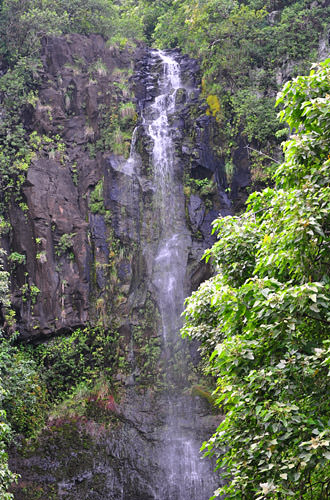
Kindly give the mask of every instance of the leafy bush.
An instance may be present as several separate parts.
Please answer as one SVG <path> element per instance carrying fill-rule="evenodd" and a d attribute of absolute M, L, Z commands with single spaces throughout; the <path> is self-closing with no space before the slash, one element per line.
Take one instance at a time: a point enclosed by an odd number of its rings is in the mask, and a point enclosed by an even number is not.
<path fill-rule="evenodd" d="M 23 433 L 26 435 L 31 435 L 39 428 L 43 421 L 46 409 L 46 390 L 39 373 L 36 363 L 22 350 L 12 345 L 10 341 L 1 338 L 0 343 L 0 374 L 2 382 L 3 392 L 1 395 L 1 407 L 6 413 L 6 418 L 11 427 L 14 431 Z"/>
<path fill-rule="evenodd" d="M 56 244 L 56 249 L 55 251 L 57 256 L 61 256 L 68 252 L 68 251 L 73 249 L 73 243 L 74 245 L 73 239 L 76 234 L 77 233 L 63 233 L 65 234 L 61 235 L 60 239 L 57 245 Z"/>
<path fill-rule="evenodd" d="M 89 203 L 90 209 L 93 214 L 105 214 L 104 200 L 103 187 L 103 179 L 101 179 L 96 185 L 94 189 L 91 193 L 90 195 L 90 199 Z"/>
<path fill-rule="evenodd" d="M 11 484 L 17 479 L 17 475 L 13 473 L 9 470 L 8 463 L 8 458 L 7 454 L 5 450 L 7 445 L 10 438 L 10 428 L 6 422 L 6 415 L 4 411 L 0 409 L 0 479 L 0 498 L 3 500 L 11 500 L 14 498 L 12 494 L 8 493 L 8 490 Z"/>
<path fill-rule="evenodd" d="M 76 385 L 83 383 L 91 384 L 99 377 L 101 373 L 110 380 L 116 368 L 117 358 L 116 333 L 107 333 L 101 329 L 85 328 L 84 330 L 78 329 L 69 336 L 65 337 L 58 337 L 51 340 L 46 344 L 40 345 L 32 351 L 38 365 L 38 369 L 42 376 L 47 388 L 49 398 L 51 402 L 58 401 L 62 399 L 76 387 Z"/>
<path fill-rule="evenodd" d="M 17 252 L 13 252 L 8 256 L 8 260 L 13 263 L 21 264 L 25 264 L 26 260 L 26 256 Z"/>

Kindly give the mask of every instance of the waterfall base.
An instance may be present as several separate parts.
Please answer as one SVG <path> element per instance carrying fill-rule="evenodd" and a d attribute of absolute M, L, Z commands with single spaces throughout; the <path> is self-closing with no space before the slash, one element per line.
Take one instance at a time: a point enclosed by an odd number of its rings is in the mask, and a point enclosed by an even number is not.
<path fill-rule="evenodd" d="M 212 473 L 213 465 L 209 459 L 203 459 L 204 477 L 196 477 L 195 465 L 185 465 L 185 458 L 191 455 L 190 450 L 186 448 L 189 444 L 182 443 L 177 435 L 167 436 L 174 454 L 173 461 L 162 451 L 168 448 L 163 440 L 167 430 L 167 398 L 150 390 L 144 393 L 138 393 L 132 388 L 127 390 L 120 404 L 111 409 L 103 408 L 95 402 L 91 402 L 86 417 L 64 418 L 51 421 L 34 443 L 25 444 L 20 452 L 12 450 L 10 463 L 20 470 L 22 487 L 14 491 L 16 500 L 30 500 L 36 498 L 44 500 L 56 499 L 71 500 L 187 500 L 207 500 L 215 490 L 217 478 Z M 211 416 L 208 404 L 200 398 L 184 396 L 180 401 L 182 409 L 193 404 L 195 413 L 194 423 L 188 430 L 184 412 L 176 430 L 179 435 L 183 429 L 200 442 L 211 432 L 219 421 L 219 416 Z M 177 485 L 183 469 L 185 474 L 192 474 L 189 480 L 198 493 L 194 496 L 188 491 L 183 492 Z M 198 449 L 194 450 L 198 458 Z"/>

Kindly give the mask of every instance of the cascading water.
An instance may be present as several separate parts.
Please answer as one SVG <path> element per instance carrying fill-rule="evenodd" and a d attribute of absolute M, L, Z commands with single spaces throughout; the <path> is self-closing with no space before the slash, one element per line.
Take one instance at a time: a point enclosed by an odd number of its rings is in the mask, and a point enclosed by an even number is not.
<path fill-rule="evenodd" d="M 161 59 L 161 70 L 158 81 L 159 94 L 151 104 L 146 105 L 143 114 L 143 126 L 146 133 L 152 140 L 152 161 L 155 192 L 153 203 L 158 216 L 159 225 L 158 230 L 160 235 L 153 262 L 152 279 L 160 315 L 165 352 L 165 368 L 168 387 L 166 400 L 167 414 L 165 425 L 160 441 L 159 462 L 164 472 L 163 484 L 158 488 L 157 500 L 207 500 L 212 492 L 210 481 L 210 464 L 201 459 L 199 449 L 201 443 L 193 430 L 196 426 L 193 404 L 190 398 L 185 398 L 178 388 L 179 380 L 173 364 L 172 355 L 178 348 L 180 320 L 185 294 L 185 277 L 188 255 L 188 247 L 191 242 L 191 236 L 186 224 L 185 207 L 182 178 L 178 172 L 180 168 L 175 152 L 175 118 L 177 93 L 179 89 L 190 92 L 181 82 L 180 66 L 171 55 L 161 51 L 152 51 L 152 62 L 156 65 Z"/>
<path fill-rule="evenodd" d="M 156 194 L 154 202 L 155 208 L 159 214 L 159 223 L 160 235 L 157 252 L 154 260 L 153 281 L 157 292 L 157 300 L 161 315 L 162 323 L 162 332 L 166 349 L 177 338 L 184 298 L 184 284 L 187 256 L 187 247 L 190 241 L 190 234 L 186 227 L 185 221 L 184 200 L 182 183 L 175 179 L 175 154 L 170 121 L 175 111 L 175 103 L 176 91 L 182 87 L 179 65 L 173 58 L 161 52 L 153 52 L 154 57 L 160 57 L 163 65 L 163 73 L 159 80 L 159 89 L 160 95 L 156 97 L 154 102 L 144 112 L 144 124 L 146 132 L 153 140 L 152 162 Z"/>

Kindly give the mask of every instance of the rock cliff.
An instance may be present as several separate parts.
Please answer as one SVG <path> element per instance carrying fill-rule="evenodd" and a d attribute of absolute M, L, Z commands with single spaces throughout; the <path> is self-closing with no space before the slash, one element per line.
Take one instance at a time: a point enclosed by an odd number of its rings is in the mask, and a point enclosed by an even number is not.
<path fill-rule="evenodd" d="M 36 107 L 25 112 L 25 125 L 35 143 L 35 154 L 23 187 L 23 203 L 18 204 L 12 199 L 9 209 L 11 232 L 2 242 L 9 255 L 14 252 L 26 256 L 21 262 L 10 263 L 13 304 L 21 340 L 36 343 L 87 325 L 119 330 L 119 350 L 126 368 L 117 374 L 120 404 L 109 394 L 88 399 L 84 417 L 51 420 L 35 441 L 15 448 L 11 454 L 12 468 L 23 476 L 15 490 L 16 500 L 40 498 L 148 500 L 159 498 L 163 472 L 161 448 L 167 401 L 162 390 L 164 357 L 161 353 L 159 334 L 160 320 L 152 280 L 152 262 L 159 239 L 159 227 L 153 203 L 155 188 L 153 182 L 150 138 L 145 134 L 141 120 L 144 108 L 157 96 L 160 68 L 151 57 L 150 50 L 142 46 L 120 49 L 106 46 L 101 36 L 73 36 L 43 39 L 43 79 Z M 180 65 L 185 88 L 178 90 L 171 124 L 176 158 L 175 175 L 185 195 L 185 224 L 189 232 L 184 290 L 187 295 L 211 274 L 209 267 L 199 261 L 204 251 L 212 244 L 211 222 L 220 213 L 226 216 L 233 208 L 227 192 L 227 181 L 217 147 L 220 140 L 214 118 L 206 113 L 207 107 L 199 92 L 199 68 L 197 62 L 177 52 L 172 52 Z M 206 400 L 190 394 L 191 382 L 181 370 L 181 383 L 182 428 L 188 425 L 187 409 L 195 415 L 188 432 L 201 442 L 214 428 L 218 421 Z M 236 197 L 249 181 L 247 166 L 244 159 L 234 178 Z M 173 363 L 178 374 L 185 353 L 174 353 Z M 128 159 L 132 140 L 135 153 L 134 164 Z M 198 357 L 193 346 L 189 356 L 196 365 Z"/>
<path fill-rule="evenodd" d="M 109 143 L 117 133 L 118 147 L 122 153 L 129 148 L 130 136 L 135 116 L 121 116 L 119 111 L 132 102 L 129 80 L 135 59 L 145 49 L 134 49 L 134 56 L 130 51 L 107 48 L 102 38 L 98 36 L 85 37 L 72 34 L 69 38 L 44 38 L 42 59 L 44 64 L 43 79 L 36 108 L 25 111 L 25 127 L 34 134 L 36 150 L 23 187 L 24 205 L 11 201 L 9 213 L 12 230 L 4 243 L 8 253 L 17 252 L 25 256 L 24 263 L 11 266 L 13 305 L 16 313 L 17 325 L 22 337 L 30 339 L 70 330 L 89 321 L 98 296 L 98 289 L 103 287 L 102 271 L 95 268 L 96 263 L 107 265 L 111 245 L 106 243 L 107 236 L 103 220 L 98 214 L 91 200 L 93 190 L 103 179 L 107 170 L 107 156 L 110 152 Z"/>
<path fill-rule="evenodd" d="M 141 227 L 141 209 L 146 213 L 153 188 L 150 176 L 149 160 L 150 146 L 138 127 L 136 131 L 137 148 L 141 154 L 142 166 L 138 177 L 122 167 L 124 155 L 128 155 L 133 130 L 138 121 L 138 112 L 145 101 L 152 99 L 156 91 L 156 75 L 148 74 L 148 51 L 143 47 L 121 49 L 108 47 L 100 36 L 71 35 L 63 38 L 44 38 L 43 43 L 43 79 L 36 106 L 24 112 L 25 126 L 35 140 L 35 154 L 23 187 L 23 203 L 11 202 L 9 209 L 11 232 L 2 242 L 9 256 L 13 251 L 25 256 L 24 261 L 11 263 L 12 301 L 21 338 L 35 341 L 45 336 L 68 332 L 87 323 L 108 322 L 113 315 L 125 317 L 140 300 L 137 293 L 146 277 L 147 264 L 141 254 L 141 230 L 148 239 L 158 239 L 153 228 L 152 212 L 147 228 Z M 178 104 L 176 146 L 181 159 L 179 175 L 185 185 L 187 217 L 193 237 L 189 260 L 190 268 L 186 289 L 188 293 L 199 284 L 207 270 L 198 263 L 204 249 L 211 244 L 210 223 L 220 212 L 229 214 L 231 203 L 225 191 L 226 179 L 220 160 L 213 151 L 217 140 L 215 122 L 205 113 L 206 107 L 198 92 L 187 102 L 184 90 L 177 96 Z M 178 54 L 185 78 L 193 85 L 198 81 L 198 63 Z M 236 195 L 238 187 L 248 183 L 248 173 L 242 170 L 234 181 Z M 194 180 L 210 179 L 210 187 L 205 193 Z"/>

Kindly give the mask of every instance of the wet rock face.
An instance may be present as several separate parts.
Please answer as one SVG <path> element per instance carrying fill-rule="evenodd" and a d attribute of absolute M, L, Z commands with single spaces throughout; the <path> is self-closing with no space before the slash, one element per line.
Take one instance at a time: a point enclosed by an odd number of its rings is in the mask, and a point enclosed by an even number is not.
<path fill-rule="evenodd" d="M 107 158 L 112 150 L 104 148 L 114 130 L 108 124 L 115 119 L 120 126 L 119 108 L 134 99 L 129 81 L 135 59 L 140 57 L 144 49 L 138 48 L 134 51 L 107 48 L 103 39 L 99 36 L 71 35 L 63 38 L 46 38 L 42 41 L 44 70 L 43 80 L 35 110 L 27 116 L 25 127 L 36 135 L 36 154 L 29 169 L 23 191 L 23 201 L 28 208 L 22 210 L 14 199 L 9 209 L 9 215 L 12 228 L 10 236 L 3 243 L 8 253 L 17 252 L 24 255 L 26 263 L 11 266 L 13 306 L 16 312 L 17 326 L 23 338 L 32 339 L 55 333 L 70 331 L 93 320 L 94 302 L 101 297 L 107 302 L 114 289 L 105 292 L 106 268 L 113 243 L 110 237 L 112 220 L 105 223 L 105 207 L 90 208 L 90 196 L 99 181 L 106 187 L 104 195 L 109 197 L 107 208 L 117 207 L 116 195 L 123 202 L 126 195 L 127 214 L 122 211 L 120 221 L 116 212 L 113 224 L 121 228 L 120 232 L 128 239 L 136 240 L 137 231 L 135 227 L 136 208 L 130 200 L 130 192 L 125 193 L 125 182 L 120 183 Z"/>
<path fill-rule="evenodd" d="M 56 161 L 51 160 L 37 159 L 28 173 L 26 185 L 24 192 L 29 207 L 28 216 L 13 207 L 11 214 L 11 222 L 13 229 L 13 242 L 15 248 L 26 255 L 27 263 L 27 271 L 18 269 L 16 273 L 16 285 L 14 305 L 18 308 L 20 318 L 28 333 L 37 325 L 36 330 L 46 333 L 51 333 L 58 328 L 83 324 L 87 320 L 88 308 L 88 267 L 87 224 L 79 208 L 79 199 L 69 171 L 60 166 Z M 20 292 L 27 279 L 31 281 L 28 286 L 37 286 L 42 297 L 33 304 L 29 297 L 22 296 Z M 60 241 L 63 234 L 72 235 L 71 240 L 65 252 L 71 254 L 61 256 Z"/>
<path fill-rule="evenodd" d="M 111 408 L 89 405 L 90 416 L 53 420 L 36 440 L 27 444 L 21 443 L 24 453 L 12 449 L 11 458 L 11 466 L 20 471 L 21 477 L 19 485 L 13 488 L 15 500 L 29 500 L 37 498 L 41 500 L 59 499 L 72 500 L 156 500 L 163 485 L 162 468 L 159 462 L 161 458 L 161 427 L 164 423 L 165 406 L 166 401 L 151 391 L 139 395 L 130 389 L 120 404 L 116 404 Z M 211 415 L 206 402 L 196 398 L 195 402 L 196 420 L 191 432 L 201 440 L 206 433 L 211 433 L 220 418 Z M 209 491 L 211 485 L 206 485 Z"/>

